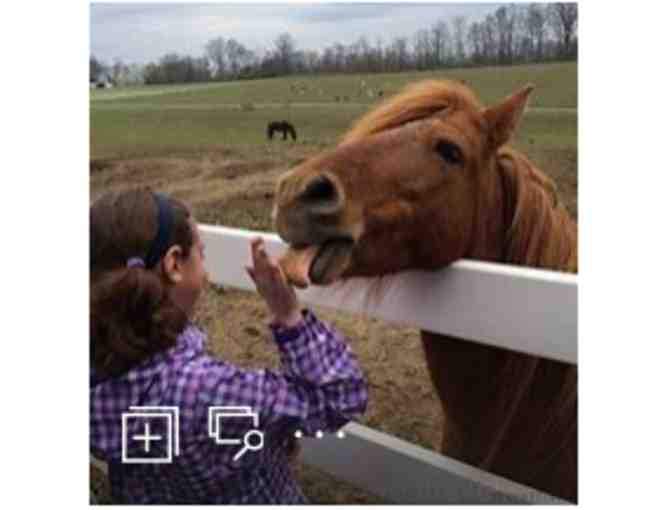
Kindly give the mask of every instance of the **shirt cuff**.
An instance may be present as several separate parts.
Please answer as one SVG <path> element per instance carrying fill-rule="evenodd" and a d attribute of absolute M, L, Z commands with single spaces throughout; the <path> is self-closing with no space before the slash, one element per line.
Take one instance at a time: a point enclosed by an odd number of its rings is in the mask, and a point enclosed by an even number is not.
<path fill-rule="evenodd" d="M 311 311 L 307 309 L 301 309 L 302 320 L 290 328 L 274 322 L 270 323 L 269 326 L 273 334 L 276 343 L 280 345 L 284 345 L 300 337 L 309 325 L 317 320 Z"/>

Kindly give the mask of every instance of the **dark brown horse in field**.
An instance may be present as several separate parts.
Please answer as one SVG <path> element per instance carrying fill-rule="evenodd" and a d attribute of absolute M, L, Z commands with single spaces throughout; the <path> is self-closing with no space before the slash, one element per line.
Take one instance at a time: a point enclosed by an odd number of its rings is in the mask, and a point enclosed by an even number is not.
<path fill-rule="evenodd" d="M 577 272 L 577 227 L 557 198 L 555 184 L 521 153 L 507 146 L 522 115 L 532 86 L 526 87 L 496 105 L 485 108 L 463 83 L 430 81 L 414 85 L 360 119 L 337 147 L 301 164 L 279 180 L 274 213 L 278 233 L 291 247 L 280 262 L 295 285 L 327 284 L 354 276 L 378 276 L 409 269 L 437 270 L 462 257 L 571 272 Z M 577 501 L 577 366 L 422 331 L 422 340 L 431 376 L 441 401 L 445 418 L 441 449 L 444 454 L 567 500 Z"/>
<path fill-rule="evenodd" d="M 295 142 L 297 136 L 296 131 L 293 125 L 289 122 L 282 120 L 284 121 L 276 121 L 270 122 L 267 126 L 267 136 L 269 140 L 272 140 L 275 132 L 278 131 L 282 132 L 283 136 L 283 141 L 287 139 L 288 132 Z"/>

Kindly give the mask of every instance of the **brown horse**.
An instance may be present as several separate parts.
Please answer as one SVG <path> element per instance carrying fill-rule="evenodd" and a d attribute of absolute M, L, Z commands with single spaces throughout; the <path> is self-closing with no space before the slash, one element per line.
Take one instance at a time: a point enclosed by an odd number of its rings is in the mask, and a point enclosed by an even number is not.
<path fill-rule="evenodd" d="M 464 83 L 430 81 L 416 84 L 360 119 L 336 148 L 302 163 L 279 180 L 274 211 L 277 230 L 290 247 L 281 262 L 291 281 L 300 286 L 329 283 L 354 276 L 378 276 L 413 268 L 431 270 L 445 267 L 457 259 L 466 258 L 577 272 L 577 227 L 556 196 L 555 184 L 520 153 L 506 145 L 520 120 L 532 87 L 526 87 L 493 107 L 483 107 Z M 577 502 L 577 373 L 576 366 L 422 331 L 422 340 L 431 376 L 444 410 L 442 453 L 554 495 Z"/>

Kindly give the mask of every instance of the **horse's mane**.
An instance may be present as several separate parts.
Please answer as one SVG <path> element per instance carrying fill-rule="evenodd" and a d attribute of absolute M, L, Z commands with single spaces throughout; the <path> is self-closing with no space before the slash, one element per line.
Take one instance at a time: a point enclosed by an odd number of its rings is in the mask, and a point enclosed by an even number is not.
<path fill-rule="evenodd" d="M 342 139 L 342 143 L 358 140 L 366 136 L 395 128 L 412 121 L 426 118 L 446 108 L 458 109 L 461 105 L 468 105 L 480 110 L 482 106 L 471 90 L 459 82 L 451 81 L 427 80 L 407 86 L 402 92 L 385 101 L 378 107 L 365 115 L 355 123 Z"/>
<path fill-rule="evenodd" d="M 485 455 L 480 464 L 481 469 L 490 469 L 498 462 L 507 462 L 501 459 L 506 445 L 517 439 L 512 436 L 511 427 L 532 401 L 535 388 L 554 388 L 544 405 L 548 413 L 539 426 L 520 433 L 526 436 L 525 445 L 530 459 L 535 459 L 534 465 L 520 466 L 520 473 L 513 477 L 530 480 L 542 474 L 559 455 L 567 455 L 576 448 L 577 367 L 531 356 L 509 353 L 502 363 L 498 378 L 499 391 L 497 401 L 484 415 L 481 438 L 486 438 L 488 432 L 492 433 Z M 559 199 L 555 182 L 537 168 L 526 156 L 510 147 L 505 146 L 499 149 L 495 159 L 495 170 L 502 188 L 502 209 L 506 231 L 501 262 L 561 271 L 578 272 L 577 239 L 577 226 Z M 486 422 L 499 424 L 493 430 Z"/>
<path fill-rule="evenodd" d="M 558 198 L 556 184 L 521 153 L 509 147 L 504 147 L 497 153 L 496 168 L 503 186 L 505 224 L 509 225 L 506 237 L 505 250 L 502 261 L 527 266 L 571 272 L 578 272 L 577 241 L 577 225 Z"/>

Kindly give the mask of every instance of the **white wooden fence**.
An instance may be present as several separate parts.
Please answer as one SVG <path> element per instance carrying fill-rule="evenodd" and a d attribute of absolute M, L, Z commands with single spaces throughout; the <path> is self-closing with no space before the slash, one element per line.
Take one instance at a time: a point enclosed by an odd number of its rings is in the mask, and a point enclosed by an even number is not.
<path fill-rule="evenodd" d="M 376 304 L 367 298 L 363 285 L 358 285 L 358 279 L 343 287 L 312 287 L 299 293 L 302 302 L 332 307 L 353 312 L 365 310 L 367 314 L 387 321 L 466 338 L 476 339 L 480 342 L 570 363 L 577 364 L 577 276 L 569 274 L 505 265 L 463 260 L 444 270 L 433 272 L 409 271 L 386 278 L 384 302 Z M 269 254 L 280 255 L 287 246 L 274 234 L 203 225 L 199 229 L 206 246 L 206 264 L 212 282 L 252 291 L 254 287 L 244 268 L 243 261 L 250 261 L 249 240 L 256 236 L 263 237 Z"/>
<path fill-rule="evenodd" d="M 313 287 L 298 292 L 301 302 L 359 312 L 391 322 L 459 337 L 476 339 L 480 342 L 570 363 L 577 364 L 577 276 L 561 273 L 472 261 L 460 261 L 446 269 L 434 272 L 410 271 L 386 278 L 384 297 L 378 300 L 367 297 L 366 286 L 356 284 L 326 288 Z M 567 502 L 356 423 L 345 426 L 346 440 L 329 437 L 318 439 L 304 438 L 302 455 L 306 462 L 379 496 L 391 503 L 424 504 L 510 504 L 523 503 L 546 504 Z M 279 256 L 287 247 L 275 234 L 204 225 L 200 225 L 200 233 L 206 245 L 206 265 L 213 283 L 251 290 L 253 285 L 244 269 L 244 261 L 251 261 L 249 242 L 255 236 L 263 237 L 269 253 Z"/>
<path fill-rule="evenodd" d="M 463 260 L 444 270 L 433 272 L 410 271 L 386 278 L 383 299 L 369 299 L 365 291 L 366 286 L 356 284 L 326 288 L 313 287 L 298 292 L 302 302 L 356 312 L 365 311 L 368 316 L 429 331 L 474 339 L 482 343 L 576 364 L 577 360 L 577 276 L 548 271 Z M 346 440 L 327 436 L 320 439 L 303 438 L 302 456 L 306 462 L 381 497 L 391 503 L 422 504 L 568 504 L 562 500 L 356 423 L 345 426 Z M 287 247 L 276 235 L 200 224 L 201 235 L 206 245 L 206 265 L 213 283 L 248 290 L 255 288 L 244 270 L 244 264 L 251 260 L 249 242 L 255 235 L 264 238 L 269 254 L 278 255 Z"/>

